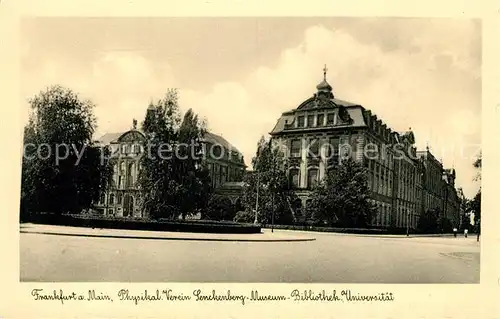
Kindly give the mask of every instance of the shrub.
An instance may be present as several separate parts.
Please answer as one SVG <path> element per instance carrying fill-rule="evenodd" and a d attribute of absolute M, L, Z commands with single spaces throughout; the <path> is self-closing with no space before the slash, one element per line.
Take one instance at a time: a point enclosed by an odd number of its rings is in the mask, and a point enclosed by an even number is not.
<path fill-rule="evenodd" d="M 166 221 L 137 219 L 115 218 L 109 218 L 102 216 L 81 216 L 65 215 L 43 214 L 38 214 L 28 221 L 35 223 L 67 226 L 101 228 L 118 229 L 139 230 L 162 231 L 179 231 L 188 232 L 211 233 L 261 233 L 260 226 L 247 224 L 230 222 L 201 221 L 190 221 L 174 220 Z"/>
<path fill-rule="evenodd" d="M 214 195 L 210 199 L 206 210 L 204 216 L 211 220 L 232 220 L 234 217 L 234 212 L 235 208 L 230 199 L 226 197 Z"/>
<path fill-rule="evenodd" d="M 254 212 L 242 211 L 238 211 L 235 216 L 233 220 L 236 222 L 245 223 L 251 223 L 253 222 L 255 218 L 255 214 Z"/>

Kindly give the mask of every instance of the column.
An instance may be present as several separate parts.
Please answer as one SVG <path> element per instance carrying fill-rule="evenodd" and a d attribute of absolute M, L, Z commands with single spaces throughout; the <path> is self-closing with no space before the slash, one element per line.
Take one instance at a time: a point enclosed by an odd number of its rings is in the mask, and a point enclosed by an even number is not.
<path fill-rule="evenodd" d="M 303 187 L 302 188 L 306 187 L 307 179 L 307 152 L 308 142 L 306 137 L 303 137 L 302 140 L 301 153 L 300 174 L 300 187 Z"/>
<path fill-rule="evenodd" d="M 320 139 L 320 156 L 318 177 L 318 181 L 322 180 L 321 179 L 325 178 L 326 174 L 327 163 L 326 154 L 326 147 L 328 142 L 328 138 L 324 138 Z"/>

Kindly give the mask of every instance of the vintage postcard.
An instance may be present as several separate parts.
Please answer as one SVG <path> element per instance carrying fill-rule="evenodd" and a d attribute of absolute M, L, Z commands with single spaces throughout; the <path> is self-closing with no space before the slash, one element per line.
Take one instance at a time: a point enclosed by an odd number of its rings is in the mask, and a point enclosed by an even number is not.
<path fill-rule="evenodd" d="M 493 38 L 498 29 L 489 17 L 495 6 L 424 3 L 421 8 L 375 6 L 371 1 L 336 9 L 326 3 L 252 5 L 244 2 L 182 4 L 118 2 L 113 4 L 47 1 L 47 7 L 29 0 L 20 6 L 4 0 L 0 5 L 13 13 L 4 24 L 11 26 L 12 35 L 6 33 L 6 63 L 13 76 L 3 76 L 14 115 L 5 115 L 9 150 L 5 156 L 4 242 L 6 267 L 0 317 L 197 317 L 330 318 L 347 317 L 388 318 L 499 318 L 498 221 L 494 207 L 498 133 L 498 69 Z"/>

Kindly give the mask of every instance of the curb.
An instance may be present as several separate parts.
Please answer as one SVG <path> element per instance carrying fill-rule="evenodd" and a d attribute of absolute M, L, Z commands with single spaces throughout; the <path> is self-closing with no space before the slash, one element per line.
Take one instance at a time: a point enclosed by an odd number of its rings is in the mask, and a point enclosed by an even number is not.
<path fill-rule="evenodd" d="M 20 233 L 31 234 L 51 235 L 58 236 L 88 237 L 97 238 L 110 238 L 131 239 L 154 240 L 168 240 L 191 241 L 202 241 L 225 242 L 302 242 L 315 241 L 315 238 L 304 238 L 274 239 L 270 239 L 260 240 L 252 239 L 212 238 L 200 238 L 192 237 L 194 238 L 180 237 L 159 237 L 137 236 L 113 235 L 82 234 L 74 233 L 45 232 L 31 231 L 22 231 L 21 229 Z"/>

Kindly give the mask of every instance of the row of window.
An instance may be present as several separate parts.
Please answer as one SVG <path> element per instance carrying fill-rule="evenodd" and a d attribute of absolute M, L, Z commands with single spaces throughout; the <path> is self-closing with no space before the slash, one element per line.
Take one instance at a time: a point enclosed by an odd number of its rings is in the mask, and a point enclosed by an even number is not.
<path fill-rule="evenodd" d="M 119 152 L 120 154 L 127 155 L 136 155 L 140 154 L 144 152 L 144 148 L 142 144 L 122 144 L 116 145 L 118 144 L 115 144 L 111 145 L 111 150 L 113 154 L 117 154 Z"/>
<path fill-rule="evenodd" d="M 397 211 L 396 218 L 396 226 L 399 227 L 405 227 L 409 224 L 408 226 L 411 228 L 416 228 L 418 220 L 418 216 L 414 211 L 416 210 L 413 208 L 409 208 L 399 207 Z"/>
<path fill-rule="evenodd" d="M 426 209 L 439 208 L 441 208 L 443 203 L 442 199 L 441 199 L 430 194 L 427 194 L 427 196 L 425 196 L 425 205 Z"/>
<path fill-rule="evenodd" d="M 319 170 L 316 168 L 309 168 L 307 172 L 307 178 L 305 187 L 309 188 L 313 188 L 314 187 L 318 184 L 319 178 Z M 291 168 L 289 172 L 290 183 L 293 188 L 299 188 L 301 187 L 300 182 L 300 170 L 296 168 Z"/>
<path fill-rule="evenodd" d="M 312 127 L 319 127 L 327 125 L 332 125 L 336 124 L 336 114 L 334 113 L 330 113 L 326 114 L 326 118 L 323 112 L 318 114 L 302 115 L 297 116 L 297 128 Z"/>
<path fill-rule="evenodd" d="M 408 222 L 410 228 L 416 228 L 418 220 L 418 214 L 415 213 L 415 205 L 403 205 L 406 207 L 398 207 L 396 214 L 396 218 L 395 223 L 396 227 L 406 227 Z M 376 205 L 377 209 L 376 214 L 374 217 L 373 224 L 376 226 L 390 226 L 391 213 L 392 209 L 391 205 L 385 203 L 381 203 L 376 201 L 371 201 Z"/>
<path fill-rule="evenodd" d="M 105 193 L 101 193 L 99 201 L 99 203 L 105 205 L 105 204 L 112 205 L 116 205 L 114 204 L 121 205 L 123 204 L 123 194 L 120 192 L 118 192 L 116 198 L 114 193 L 109 193 L 107 197 L 108 201 L 106 204 L 106 195 Z M 130 196 L 130 199 L 133 205 L 134 202 L 134 197 Z"/>
<path fill-rule="evenodd" d="M 240 167 L 232 166 L 225 166 L 215 163 L 208 163 L 208 169 L 211 179 L 212 187 L 216 187 L 226 182 L 234 182 L 241 181 L 243 177 L 243 171 Z"/>
<path fill-rule="evenodd" d="M 138 163 L 132 162 L 128 164 L 128 170 L 126 161 L 120 161 L 113 165 L 113 170 L 115 174 L 119 173 L 125 175 L 129 175 L 137 173 L 137 171 L 141 169 L 142 167 L 140 163 Z"/>
<path fill-rule="evenodd" d="M 375 215 L 373 224 L 377 226 L 388 226 L 390 225 L 391 205 L 386 204 L 375 201 L 371 201 L 376 205 L 377 209 L 376 216 Z"/>
<path fill-rule="evenodd" d="M 117 188 L 120 189 L 128 188 L 132 188 L 137 186 L 137 180 L 136 176 L 132 175 L 126 176 L 118 175 L 120 176 L 113 176 L 113 181 Z"/>
<path fill-rule="evenodd" d="M 339 138 L 331 138 L 322 144 L 325 149 L 325 155 L 329 158 L 336 155 L 340 154 L 340 142 Z M 319 139 L 315 138 L 314 139 L 310 139 L 308 145 L 306 145 L 307 157 L 320 157 L 320 143 Z M 302 151 L 302 139 L 292 139 L 290 142 L 290 157 L 301 157 Z"/>
<path fill-rule="evenodd" d="M 374 122 L 373 117 L 368 119 L 368 124 L 373 131 L 381 136 L 386 140 L 391 138 L 391 130 L 384 125 L 380 120 L 375 120 Z"/>

